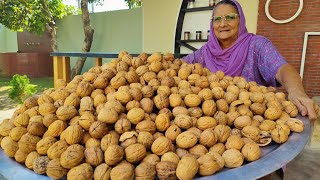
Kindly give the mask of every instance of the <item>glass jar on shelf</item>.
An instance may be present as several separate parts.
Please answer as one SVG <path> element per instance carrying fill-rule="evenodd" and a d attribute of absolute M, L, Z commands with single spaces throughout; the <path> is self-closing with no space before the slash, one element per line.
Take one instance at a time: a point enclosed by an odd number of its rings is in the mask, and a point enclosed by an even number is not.
<path fill-rule="evenodd" d="M 215 0 L 209 0 L 209 6 L 214 6 L 215 4 Z"/>
<path fill-rule="evenodd" d="M 190 32 L 189 31 L 185 31 L 184 34 L 184 40 L 190 40 Z"/>
<path fill-rule="evenodd" d="M 202 38 L 202 32 L 200 31 L 196 31 L 196 40 L 201 40 Z"/>

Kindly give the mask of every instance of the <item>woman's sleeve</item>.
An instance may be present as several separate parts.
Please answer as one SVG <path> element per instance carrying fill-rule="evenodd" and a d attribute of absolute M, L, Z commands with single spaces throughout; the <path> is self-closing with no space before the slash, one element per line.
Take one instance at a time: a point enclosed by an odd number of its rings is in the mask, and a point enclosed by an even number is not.
<path fill-rule="evenodd" d="M 204 62 L 204 57 L 203 53 L 204 47 L 203 45 L 201 48 L 191 54 L 188 55 L 181 58 L 183 60 L 186 62 L 191 64 L 196 63 L 202 63 L 200 64 L 205 65 Z"/>
<path fill-rule="evenodd" d="M 280 86 L 280 84 L 276 79 L 276 75 L 279 69 L 282 65 L 287 64 L 286 60 L 285 60 L 270 40 L 266 39 L 267 40 L 263 42 L 259 48 L 259 58 L 258 65 L 259 71 L 266 84 L 272 86 Z"/>

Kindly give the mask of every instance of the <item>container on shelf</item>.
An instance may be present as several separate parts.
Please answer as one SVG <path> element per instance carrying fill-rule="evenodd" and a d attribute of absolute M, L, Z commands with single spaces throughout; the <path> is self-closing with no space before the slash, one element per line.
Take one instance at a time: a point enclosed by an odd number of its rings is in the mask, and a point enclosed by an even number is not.
<path fill-rule="evenodd" d="M 196 31 L 196 40 L 201 40 L 202 38 L 202 31 Z"/>
<path fill-rule="evenodd" d="M 207 39 L 209 39 L 210 31 L 209 29 L 207 32 Z"/>
<path fill-rule="evenodd" d="M 184 34 L 184 40 L 190 40 L 190 32 L 189 31 L 185 31 Z"/>
<path fill-rule="evenodd" d="M 209 0 L 209 6 L 214 6 L 215 4 L 215 0 Z"/>
<path fill-rule="evenodd" d="M 194 4 L 195 0 L 188 0 L 188 8 L 194 8 Z"/>

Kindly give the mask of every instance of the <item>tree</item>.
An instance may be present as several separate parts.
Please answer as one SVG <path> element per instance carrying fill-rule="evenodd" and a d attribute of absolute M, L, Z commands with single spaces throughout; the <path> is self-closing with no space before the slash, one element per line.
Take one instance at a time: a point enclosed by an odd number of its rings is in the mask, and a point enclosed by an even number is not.
<path fill-rule="evenodd" d="M 13 31 L 21 31 L 25 30 L 34 34 L 41 35 L 47 30 L 51 37 L 51 47 L 53 51 L 57 51 L 58 47 L 57 48 L 56 24 L 56 20 L 60 19 L 69 14 L 76 14 L 76 9 L 72 6 L 68 6 L 63 4 L 62 0 L 4 0 L 0 2 L 0 23 L 7 27 L 9 29 Z"/>
<path fill-rule="evenodd" d="M 102 3 L 100 2 L 104 0 L 81 0 L 81 9 L 82 13 L 81 18 L 82 18 L 84 34 L 85 36 L 82 48 L 82 52 L 90 52 L 91 47 L 93 39 L 94 29 L 91 27 L 90 22 L 90 17 L 88 9 L 88 2 L 93 3 Z M 80 74 L 83 67 L 85 63 L 86 59 L 85 57 L 79 57 L 76 63 L 72 69 L 71 72 L 71 79 L 75 76 Z M 125 0 L 129 7 L 129 8 L 140 7 L 142 6 L 142 4 L 141 0 Z"/>

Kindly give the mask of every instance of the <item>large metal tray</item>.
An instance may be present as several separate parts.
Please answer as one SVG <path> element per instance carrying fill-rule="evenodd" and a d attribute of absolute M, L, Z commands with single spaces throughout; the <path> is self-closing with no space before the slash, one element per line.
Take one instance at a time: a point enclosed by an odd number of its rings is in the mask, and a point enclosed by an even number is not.
<path fill-rule="evenodd" d="M 299 115 L 298 118 L 304 122 L 305 126 L 303 133 L 291 133 L 287 142 L 281 145 L 274 143 L 271 144 L 266 147 L 262 147 L 262 156 L 259 160 L 249 163 L 237 168 L 231 169 L 224 168 L 222 171 L 215 174 L 211 176 L 203 177 L 199 177 L 196 179 L 203 180 L 216 180 L 221 179 L 228 180 L 239 179 L 237 180 L 243 179 L 247 180 L 252 179 L 257 179 L 269 174 L 284 166 L 300 153 L 309 140 L 311 132 L 311 127 L 309 119 L 306 118 Z M 46 176 L 36 174 L 21 164 L 6 156 L 2 150 L 0 152 L 0 179 L 19 180 L 46 180 L 51 179 Z"/>

